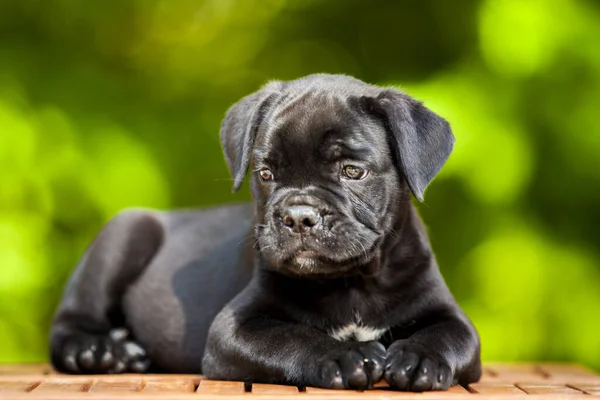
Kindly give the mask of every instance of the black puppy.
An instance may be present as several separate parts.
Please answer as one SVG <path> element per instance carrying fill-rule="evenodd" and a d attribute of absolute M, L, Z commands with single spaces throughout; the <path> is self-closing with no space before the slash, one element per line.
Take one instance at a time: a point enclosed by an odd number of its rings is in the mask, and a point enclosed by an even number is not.
<path fill-rule="evenodd" d="M 53 365 L 61 371 L 73 373 L 104 373 L 132 371 L 202 372 L 210 378 L 338 388 L 366 389 L 383 378 L 397 390 L 438 390 L 478 380 L 481 372 L 479 339 L 475 329 L 457 305 L 440 274 L 424 228 L 410 200 L 410 191 L 421 201 L 425 189 L 449 157 L 454 141 L 448 122 L 397 90 L 377 88 L 347 76 L 318 74 L 289 82 L 273 82 L 231 107 L 222 125 L 221 140 L 236 190 L 251 167 L 254 205 L 237 205 L 197 211 L 164 212 L 126 211 L 109 222 L 86 252 L 69 283 L 54 322 L 51 340 Z"/>

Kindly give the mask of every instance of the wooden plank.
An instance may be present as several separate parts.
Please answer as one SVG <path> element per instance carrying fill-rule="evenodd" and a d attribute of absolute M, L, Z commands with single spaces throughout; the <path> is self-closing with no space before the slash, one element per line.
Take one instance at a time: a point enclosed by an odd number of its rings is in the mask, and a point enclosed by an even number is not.
<path fill-rule="evenodd" d="M 277 395 L 275 394 L 283 395 L 287 395 L 298 394 L 299 392 L 298 388 L 294 386 L 279 385 L 265 384 L 252 384 L 252 389 L 251 391 L 253 395 L 261 395 L 270 394 Z"/>
<path fill-rule="evenodd" d="M 359 391 L 347 389 L 329 389 L 310 387 L 305 387 L 305 392 L 311 399 L 315 396 L 342 397 L 351 398 L 358 397 L 375 398 L 384 397 L 386 398 L 391 397 L 395 398 L 400 397 L 407 397 L 410 393 L 392 390 L 384 380 L 378 383 L 371 389 L 363 391 Z"/>
<path fill-rule="evenodd" d="M 351 391 L 345 390 L 328 389 L 311 387 L 306 387 L 304 392 L 308 395 L 342 395 L 347 394 Z M 367 391 L 369 393 L 373 391 Z"/>
<path fill-rule="evenodd" d="M 456 386 L 451 387 L 446 391 L 445 391 L 446 393 L 461 394 L 466 394 L 470 393 L 463 387 L 458 385 Z M 442 392 L 437 392 L 440 393 Z"/>
<path fill-rule="evenodd" d="M 525 392 L 513 384 L 501 383 L 476 383 L 474 384 L 470 384 L 469 387 L 471 391 L 478 394 L 489 395 L 521 395 L 525 394 Z"/>
<path fill-rule="evenodd" d="M 528 394 L 533 395 L 548 395 L 552 394 L 571 395 L 583 395 L 582 391 L 569 387 L 565 385 L 548 383 L 544 384 L 534 382 L 532 383 L 516 383 L 516 385 Z"/>
<path fill-rule="evenodd" d="M 454 386 L 445 391 L 433 391 L 420 393 L 410 392 L 406 392 L 396 391 L 388 387 L 379 387 L 372 390 L 365 391 L 364 393 L 369 395 L 374 394 L 384 394 L 390 396 L 398 397 L 415 396 L 423 397 L 424 396 L 436 398 L 439 397 L 445 397 L 457 395 L 465 396 L 470 394 L 466 389 L 460 386 Z"/>
<path fill-rule="evenodd" d="M 37 395 L 51 393 L 61 393 L 88 392 L 93 383 L 93 381 L 89 379 L 80 379 L 58 378 L 59 377 L 45 380 L 36 388 L 31 391 Z"/>
<path fill-rule="evenodd" d="M 465 396 L 469 396 L 472 394 L 468 390 L 461 386 L 454 386 L 445 391 L 434 391 L 421 393 L 419 394 L 421 397 L 432 398 L 455 398 L 457 397 L 462 398 Z"/>
<path fill-rule="evenodd" d="M 351 398 L 357 397 L 366 398 L 431 398 L 448 397 L 455 398 L 458 396 L 460 397 L 471 394 L 466 389 L 460 386 L 456 386 L 452 387 L 446 391 L 439 391 L 420 393 L 397 391 L 393 390 L 386 385 L 380 385 L 372 389 L 361 392 L 350 390 L 336 390 L 306 387 L 306 393 L 311 398 L 316 395 L 331 396 L 335 396 Z"/>
<path fill-rule="evenodd" d="M 573 385 L 569 385 L 576 389 L 580 390 L 587 394 L 592 395 L 600 396 L 600 384 L 595 384 L 591 385 L 587 384 L 575 384 Z"/>
<path fill-rule="evenodd" d="M 485 365 L 482 369 L 482 375 L 479 381 L 480 382 L 484 383 L 488 383 L 499 382 L 498 373 L 492 368 L 490 368 L 486 366 Z"/>
<path fill-rule="evenodd" d="M 210 380 L 201 380 L 197 389 L 196 392 L 202 394 L 209 395 L 207 394 L 216 395 L 226 395 L 243 394 L 245 391 L 243 382 L 218 381 Z"/>
<path fill-rule="evenodd" d="M 374 388 L 389 388 L 389 387 L 388 383 L 384 380 L 382 378 L 382 380 L 378 382 L 373 385 Z"/>
<path fill-rule="evenodd" d="M 90 392 L 100 393 L 123 392 L 138 392 L 144 387 L 145 383 L 142 379 L 124 379 L 104 378 L 98 380 L 94 383 L 90 389 Z"/>
<path fill-rule="evenodd" d="M 537 365 L 537 369 L 547 375 L 549 380 L 553 382 L 570 383 L 596 383 L 600 384 L 600 375 L 581 365 L 573 363 L 545 363 Z"/>
<path fill-rule="evenodd" d="M 330 400 L 359 398 L 364 399 L 456 399 L 468 397 L 484 399 L 507 399 L 524 398 L 530 394 L 544 396 L 557 395 L 600 399 L 600 375 L 576 364 L 537 363 L 503 364 L 486 364 L 482 381 L 469 386 L 469 391 L 459 386 L 444 392 L 409 393 L 390 390 L 384 382 L 378 383 L 374 389 L 362 392 L 351 390 L 331 390 L 306 387 L 306 393 L 299 392 L 297 387 L 259 384 L 252 385 L 252 393 L 244 393 L 244 382 L 234 382 L 202 380 L 200 375 L 125 374 L 121 375 L 65 375 L 49 373 L 46 365 L 31 365 L 1 366 L 4 374 L 0 374 L 0 398 L 31 399 L 102 399 L 159 398 L 182 399 L 198 396 L 203 399 L 230 400 L 252 397 L 269 400 L 306 398 Z M 192 393 L 197 386 L 197 394 Z"/>
<path fill-rule="evenodd" d="M 418 398 L 422 397 L 422 393 L 416 393 L 408 392 L 396 391 L 389 389 L 373 389 L 371 390 L 367 390 L 363 392 L 357 392 L 353 391 L 342 396 L 342 398 L 373 399 L 403 399 L 401 400 Z"/>
<path fill-rule="evenodd" d="M 328 400 L 343 399 L 387 399 L 426 399 L 425 394 L 408 392 L 395 391 L 385 387 L 379 387 L 369 390 L 362 391 L 348 390 L 341 390 L 306 387 L 306 393 L 301 393 L 293 398 L 304 398 L 313 400 L 320 399 Z M 432 398 L 437 398 L 442 392 L 428 392 L 427 395 L 434 393 Z M 450 398 L 456 398 L 452 393 Z M 263 399 L 262 395 L 260 398 Z"/>
<path fill-rule="evenodd" d="M 37 387 L 41 382 L 41 380 L 37 380 L 26 380 L 4 381 L 0 381 L 0 393 L 4 392 L 5 393 L 16 393 L 20 392 L 24 393 L 29 392 Z"/>
<path fill-rule="evenodd" d="M 53 368 L 48 364 L 0 364 L 0 377 L 5 376 L 28 375 L 47 375 L 51 373 Z"/>
<path fill-rule="evenodd" d="M 154 380 L 176 379 L 179 380 L 189 380 L 193 381 L 197 384 L 203 379 L 203 375 L 191 374 L 125 374 L 121 375 L 114 375 L 112 376 L 135 378 L 135 377 L 142 378 L 147 381 Z"/>
<path fill-rule="evenodd" d="M 151 380 L 147 380 L 144 385 L 142 389 L 143 393 L 157 392 L 180 393 L 190 393 L 195 391 L 195 384 L 194 380 L 190 379 L 155 379 Z"/>
<path fill-rule="evenodd" d="M 529 363 L 489 363 L 484 367 L 482 377 L 480 382 L 485 383 L 503 383 L 512 384 L 518 381 L 534 383 L 543 383 L 548 381 L 549 376 L 535 364 Z"/>

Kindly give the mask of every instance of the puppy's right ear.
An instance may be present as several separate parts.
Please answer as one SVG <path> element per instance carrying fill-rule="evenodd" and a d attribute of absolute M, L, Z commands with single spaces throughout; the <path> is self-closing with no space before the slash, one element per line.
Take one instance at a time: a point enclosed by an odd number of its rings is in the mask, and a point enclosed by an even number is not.
<path fill-rule="evenodd" d="M 233 187 L 234 192 L 240 188 L 249 167 L 252 149 L 257 131 L 267 113 L 280 93 L 278 90 L 280 86 L 280 82 L 272 82 L 267 85 L 257 92 L 243 98 L 232 106 L 227 112 L 225 117 L 221 125 L 220 136 L 221 143 L 229 170 L 234 182 Z"/>

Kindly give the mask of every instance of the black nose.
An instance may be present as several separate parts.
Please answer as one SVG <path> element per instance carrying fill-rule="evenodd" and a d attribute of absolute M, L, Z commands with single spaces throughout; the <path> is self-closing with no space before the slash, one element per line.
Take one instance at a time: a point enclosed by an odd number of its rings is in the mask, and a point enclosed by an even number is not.
<path fill-rule="evenodd" d="M 306 233 L 319 224 L 320 217 L 318 212 L 314 207 L 306 205 L 295 205 L 287 208 L 283 214 L 283 223 L 292 233 Z"/>

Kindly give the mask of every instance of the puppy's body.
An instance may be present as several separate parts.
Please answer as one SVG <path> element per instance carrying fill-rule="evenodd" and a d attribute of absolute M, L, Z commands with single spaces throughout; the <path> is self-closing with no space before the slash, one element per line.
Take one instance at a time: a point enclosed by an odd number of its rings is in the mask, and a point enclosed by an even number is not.
<path fill-rule="evenodd" d="M 165 372 L 199 372 L 208 329 L 214 317 L 250 280 L 254 266 L 252 208 L 248 203 L 198 210 L 162 212 L 150 210 L 130 210 L 122 212 L 106 225 L 85 254 L 68 284 L 53 327 L 53 363 L 60 369 L 69 372 L 124 372 L 112 365 L 104 371 L 96 361 L 87 368 L 83 365 L 77 366 L 79 354 L 72 353 L 73 360 L 58 351 L 65 350 L 62 343 L 64 331 L 80 330 L 83 323 L 81 347 L 95 346 L 99 351 L 104 345 L 106 333 L 113 329 L 126 326 L 136 341 L 142 345 L 152 361 L 153 370 Z M 145 368 L 146 362 L 136 366 L 135 362 L 146 357 L 131 356 L 131 361 L 122 366 L 123 370 Z M 87 332 L 95 334 L 86 339 Z"/>
<path fill-rule="evenodd" d="M 159 370 L 178 372 L 201 372 L 212 378 L 365 389 L 382 378 L 401 390 L 434 390 L 479 379 L 479 341 L 474 328 L 456 304 L 440 274 L 423 227 L 408 196 L 411 191 L 418 199 L 451 152 L 453 137 L 446 122 L 404 94 L 388 89 L 381 89 L 345 76 L 316 75 L 290 82 L 274 82 L 233 106 L 223 123 L 221 135 L 227 161 L 237 189 L 251 167 L 254 206 L 239 205 L 194 212 L 159 213 L 148 211 L 125 212 L 107 225 L 84 256 L 69 285 L 53 326 L 52 363 L 66 372 L 105 372 L 146 371 L 150 364 Z M 121 326 L 132 334 L 126 338 Z"/>
<path fill-rule="evenodd" d="M 222 307 L 246 286 L 252 275 L 254 260 L 252 252 L 253 240 L 252 211 L 249 204 L 231 206 L 214 208 L 196 212 L 142 213 L 157 220 L 164 232 L 164 242 L 152 260 L 123 297 L 123 313 L 133 337 L 146 349 L 155 367 L 159 370 L 171 372 L 200 372 L 203 351 L 209 326 Z M 132 212 L 123 216 L 133 218 L 139 212 Z"/>

